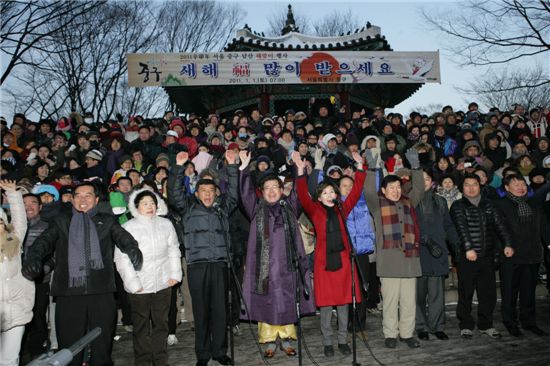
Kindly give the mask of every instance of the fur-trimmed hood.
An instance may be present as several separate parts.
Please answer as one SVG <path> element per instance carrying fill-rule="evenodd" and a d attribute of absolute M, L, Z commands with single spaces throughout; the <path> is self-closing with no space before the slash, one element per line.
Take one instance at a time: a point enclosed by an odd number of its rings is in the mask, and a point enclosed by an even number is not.
<path fill-rule="evenodd" d="M 137 218 L 142 216 L 138 211 L 136 205 L 135 207 L 134 201 L 138 194 L 144 191 L 148 190 L 156 196 L 158 204 L 157 207 L 157 213 L 156 211 L 157 216 L 164 216 L 168 214 L 168 208 L 163 198 L 161 197 L 153 191 L 147 188 L 141 188 L 143 189 L 136 190 L 131 193 L 129 197 L 128 203 L 128 207 L 133 217 Z"/>
<path fill-rule="evenodd" d="M 363 151 L 366 149 L 367 145 L 367 141 L 370 139 L 375 139 L 376 143 L 376 148 L 380 149 L 380 140 L 378 136 L 372 135 L 368 135 L 362 140 L 360 148 L 361 148 L 361 151 Z"/>

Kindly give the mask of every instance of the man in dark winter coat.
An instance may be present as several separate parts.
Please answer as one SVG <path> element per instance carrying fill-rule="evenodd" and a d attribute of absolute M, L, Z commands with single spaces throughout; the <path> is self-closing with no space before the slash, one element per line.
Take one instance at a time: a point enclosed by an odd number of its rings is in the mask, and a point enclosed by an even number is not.
<path fill-rule="evenodd" d="M 500 338 L 501 334 L 493 327 L 493 312 L 496 305 L 496 285 L 494 263 L 497 244 L 495 236 L 498 236 L 504 248 L 504 256 L 511 257 L 514 253 L 511 237 L 503 220 L 492 201 L 481 195 L 481 187 L 480 178 L 474 174 L 467 173 L 464 177 L 463 184 L 463 198 L 454 202 L 450 212 L 460 239 L 460 252 L 457 256 L 457 265 L 459 282 L 458 287 L 458 296 L 457 315 L 462 338 L 471 339 L 475 322 L 471 314 L 473 294 L 476 290 L 478 301 L 478 313 L 477 326 L 481 333 L 486 334 L 493 338 Z"/>
<path fill-rule="evenodd" d="M 423 173 L 425 194 L 419 204 L 415 207 L 421 234 L 420 259 L 422 271 L 422 277 L 418 278 L 416 284 L 416 323 L 415 328 L 419 339 L 429 340 L 429 333 L 433 333 L 439 340 L 447 340 L 448 336 L 444 333 L 445 315 L 444 280 L 449 271 L 447 239 L 454 247 L 458 246 L 459 238 L 449 214 L 445 199 L 434 192 L 432 185 L 433 179 L 430 172 L 426 169 Z"/>
<path fill-rule="evenodd" d="M 72 345 L 90 330 L 99 326 L 102 331 L 100 336 L 91 343 L 92 353 L 91 365 L 112 365 L 111 354 L 113 332 L 116 318 L 116 307 L 114 294 L 116 290 L 114 272 L 113 255 L 115 243 L 130 259 L 136 269 L 140 270 L 143 258 L 137 243 L 132 236 L 120 226 L 116 217 L 98 212 L 99 190 L 94 184 L 85 181 L 74 189 L 72 214 L 67 213 L 55 218 L 29 249 L 22 270 L 24 276 L 29 279 L 37 278 L 42 273 L 44 260 L 54 253 L 55 267 L 51 289 L 51 295 L 56 297 L 56 328 L 59 347 L 66 348 Z M 82 353 L 73 359 L 72 365 L 82 365 Z"/>
<path fill-rule="evenodd" d="M 182 223 L 184 231 L 185 256 L 187 261 L 187 277 L 193 304 L 193 314 L 195 322 L 195 350 L 198 366 L 207 365 L 210 357 L 224 365 L 229 365 L 232 361 L 227 355 L 227 336 L 226 332 L 227 318 L 226 312 L 228 277 L 227 269 L 229 236 L 228 217 L 237 209 L 238 168 L 235 163 L 237 155 L 232 149 L 225 152 L 227 162 L 228 190 L 226 195 L 221 195 L 215 181 L 210 179 L 202 179 L 197 182 L 194 196 L 186 195 L 183 183 L 185 164 L 189 157 L 187 152 L 178 152 L 173 172 L 168 179 L 168 203 L 182 215 Z"/>
<path fill-rule="evenodd" d="M 528 198 L 528 188 L 524 178 L 520 175 L 515 174 L 504 177 L 503 184 L 506 190 L 506 195 L 496 203 L 512 236 L 514 245 L 514 255 L 509 258 L 503 258 L 500 265 L 503 322 L 511 335 L 518 337 L 523 335 L 518 326 L 517 302 L 518 294 L 520 299 L 519 318 L 522 328 L 540 336 L 548 335 L 545 331 L 539 328 L 536 323 L 535 298 L 535 291 L 538 278 L 539 266 L 543 259 L 543 244 L 547 245 L 550 241 L 550 227 L 546 224 L 542 207 L 550 187 L 548 183 L 539 189 L 532 197 Z"/>
<path fill-rule="evenodd" d="M 28 350 L 31 356 L 35 357 L 45 352 L 44 344 L 48 338 L 48 333 L 47 310 L 49 303 L 50 282 L 51 272 L 53 264 L 49 261 L 44 266 L 44 275 L 39 278 L 35 279 L 35 300 L 33 310 L 33 318 L 26 328 L 28 343 Z M 24 254 L 26 253 L 40 234 L 47 229 L 48 223 L 42 220 L 40 214 L 42 207 L 40 197 L 34 194 L 27 194 L 23 196 L 27 218 L 27 232 L 24 243 Z"/>

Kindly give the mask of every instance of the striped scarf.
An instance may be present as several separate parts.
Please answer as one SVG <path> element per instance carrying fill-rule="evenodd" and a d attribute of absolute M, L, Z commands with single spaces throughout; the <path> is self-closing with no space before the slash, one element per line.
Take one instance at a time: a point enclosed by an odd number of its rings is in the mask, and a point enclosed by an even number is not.
<path fill-rule="evenodd" d="M 383 249 L 402 249 L 406 257 L 419 257 L 420 253 L 420 245 L 419 243 L 420 235 L 415 211 L 408 200 L 402 197 L 399 203 L 402 203 L 398 209 L 397 203 L 386 199 L 383 195 L 379 195 L 379 201 L 382 225 L 383 245 Z M 402 208 L 403 221 L 401 224 L 398 210 Z M 401 231 L 403 227 L 404 232 Z"/>

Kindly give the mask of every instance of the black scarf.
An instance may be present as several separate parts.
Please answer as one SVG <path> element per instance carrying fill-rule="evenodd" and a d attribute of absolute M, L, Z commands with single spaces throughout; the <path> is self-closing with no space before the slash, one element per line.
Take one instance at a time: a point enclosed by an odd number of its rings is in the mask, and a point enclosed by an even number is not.
<path fill-rule="evenodd" d="M 275 219 L 275 227 L 279 218 L 275 214 L 278 204 L 270 206 L 265 200 L 261 199 L 259 203 L 256 215 L 256 255 L 255 284 L 254 289 L 255 293 L 263 295 L 267 293 L 268 289 L 270 260 L 269 251 L 270 253 L 270 236 L 269 213 L 272 212 Z M 287 267 L 290 272 L 295 270 L 293 263 L 293 252 L 292 247 L 294 244 L 294 238 L 296 234 L 296 216 L 292 211 L 288 204 L 281 207 L 282 213 L 283 227 L 285 235 L 285 242 L 287 262 Z"/>
<path fill-rule="evenodd" d="M 338 271 L 342 266 L 340 252 L 344 250 L 344 244 L 340 227 L 340 222 L 336 211 L 336 207 L 332 207 L 324 206 L 327 213 L 326 234 L 326 271 Z"/>

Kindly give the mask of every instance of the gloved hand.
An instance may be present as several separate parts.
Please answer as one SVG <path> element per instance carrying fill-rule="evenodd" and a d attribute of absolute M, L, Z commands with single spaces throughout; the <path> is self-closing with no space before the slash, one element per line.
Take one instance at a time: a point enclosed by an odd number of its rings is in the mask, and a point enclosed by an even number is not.
<path fill-rule="evenodd" d="M 410 164 L 412 169 L 418 169 L 420 166 L 419 155 L 416 149 L 412 148 L 410 148 L 406 151 L 405 156 L 406 158 Z"/>
<path fill-rule="evenodd" d="M 426 240 L 426 245 L 431 256 L 435 258 L 440 258 L 443 253 L 442 249 L 441 248 L 436 242 L 431 239 L 428 238 L 427 242 Z"/>
<path fill-rule="evenodd" d="M 135 247 L 128 249 L 127 254 L 135 270 L 137 271 L 141 270 L 143 262 L 143 257 L 142 253 L 139 248 Z"/>
<path fill-rule="evenodd" d="M 323 150 L 319 148 L 317 148 L 314 155 L 315 163 L 315 169 L 319 170 L 323 170 L 326 159 L 327 158 L 323 156 Z"/>
<path fill-rule="evenodd" d="M 35 260 L 29 260 L 24 263 L 22 267 L 22 275 L 27 279 L 31 281 L 40 276 L 42 272 L 42 265 L 41 261 Z"/>

